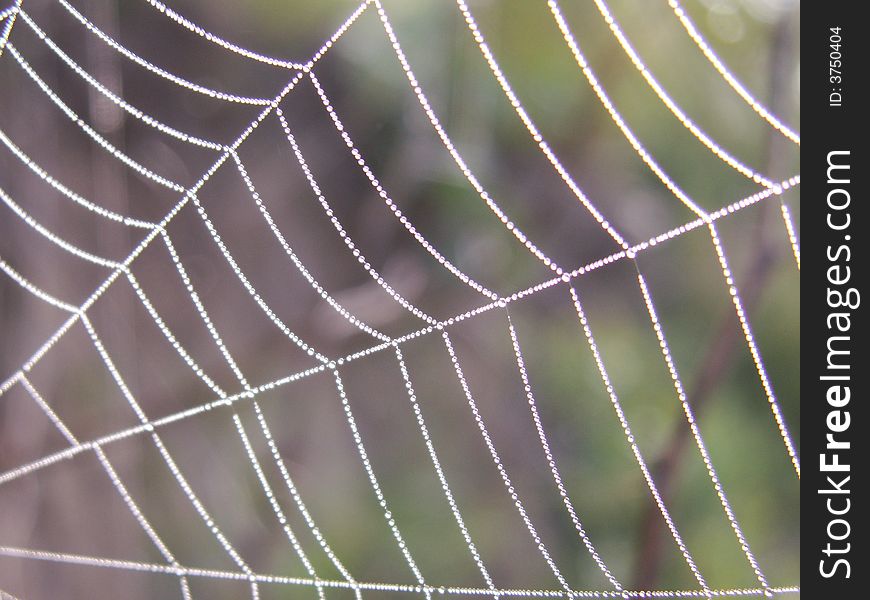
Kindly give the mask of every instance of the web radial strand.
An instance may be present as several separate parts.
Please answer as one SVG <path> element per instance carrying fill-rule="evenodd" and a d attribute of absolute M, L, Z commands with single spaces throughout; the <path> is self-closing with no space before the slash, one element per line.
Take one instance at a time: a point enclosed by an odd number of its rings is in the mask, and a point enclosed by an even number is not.
<path fill-rule="evenodd" d="M 45 551 L 4 546 L 0 546 L 0 555 L 10 556 L 68 564 L 165 574 L 176 574 L 169 567 L 159 564 Z M 427 592 L 444 596 L 488 596 L 492 593 L 486 588 L 447 586 L 419 586 L 382 582 L 359 582 L 359 586 L 362 591 L 393 592 L 421 595 Z M 704 590 L 683 589 L 679 590 L 634 590 L 621 593 L 608 590 L 572 590 L 573 597 L 580 599 L 645 599 L 654 598 L 683 599 L 704 597 Z M 710 590 L 710 595 L 715 598 L 749 597 L 754 598 L 798 594 L 801 590 L 796 586 L 779 586 L 767 590 L 755 588 L 724 588 Z M 562 598 L 566 595 L 564 591 L 551 589 L 528 589 L 509 588 L 496 590 L 501 597 Z M 246 574 L 238 572 L 186 567 L 181 568 L 191 577 L 236 581 L 250 579 Z M 315 587 L 317 582 L 307 578 L 255 573 L 252 578 L 259 583 Z M 350 589 L 348 582 L 332 580 L 321 580 L 322 585 L 335 589 Z"/>
<path fill-rule="evenodd" d="M 630 253 L 634 256 L 660 244 L 676 238 L 707 224 L 726 217 L 773 196 L 774 191 L 767 189 L 730 204 L 710 214 L 707 220 L 698 218 L 683 225 L 653 237 L 632 247 L 629 252 L 621 251 L 590 263 L 558 278 L 554 278 L 534 285 L 505 297 L 504 302 L 512 302 L 529 296 L 562 282 L 567 282 L 617 261 L 627 258 Z M 35 365 L 71 327 L 79 318 L 79 314 L 73 314 L 24 364 L 23 368 L 28 369 Z M 441 326 L 468 319 L 500 306 L 499 301 L 486 304 L 441 322 Z M 87 310 L 123 270 L 118 269 L 97 288 L 78 310 Z M 389 344 L 380 344 L 350 355 L 340 360 L 355 360 L 389 347 Z M 441 329 L 432 326 L 395 338 L 400 343 Z M 779 183 L 783 190 L 788 190 L 800 184 L 800 176 L 794 176 Z M 147 237 L 124 263 L 128 265 L 149 241 Z M 325 364 L 302 372 L 302 374 L 316 373 L 324 368 Z M 11 384 L 12 376 L 0 386 L 0 390 L 5 391 Z M 277 381 L 295 381 L 295 375 Z M 272 384 L 264 384 L 268 388 Z"/>
<path fill-rule="evenodd" d="M 723 276 L 728 286 L 743 333 L 776 423 L 785 444 L 787 452 L 799 478 L 800 468 L 798 456 L 780 409 L 746 315 L 743 309 L 738 290 L 732 278 L 724 250 L 711 217 L 680 189 L 639 143 L 631 130 L 610 102 L 605 92 L 595 79 L 555 0 L 549 0 L 549 6 L 578 64 L 613 120 L 641 158 L 659 179 L 675 196 L 707 225 L 713 245 L 722 269 Z M 780 196 L 786 188 L 782 185 L 767 181 L 763 184 L 773 194 Z M 634 252 L 630 251 L 628 256 L 634 259 Z M 595 0 L 601 7 L 600 0 Z M 612 17 L 608 22 L 613 24 Z"/>
<path fill-rule="evenodd" d="M 688 34 L 708 60 L 722 77 L 754 111 L 784 136 L 796 144 L 800 146 L 800 138 L 798 134 L 786 125 L 753 96 L 718 56 L 704 37 L 698 30 L 678 0 L 668 0 L 669 5 Z"/>
<path fill-rule="evenodd" d="M 496 302 L 491 302 L 439 322 L 434 326 L 429 326 L 395 338 L 394 342 L 400 344 L 441 330 L 446 326 L 462 322 L 507 304 L 527 298 L 561 283 L 566 283 L 621 260 L 628 258 L 628 252 L 621 251 L 592 262 L 560 277 L 550 279 L 513 293 Z M 195 416 L 216 407 L 226 405 L 322 372 L 327 368 L 326 362 L 317 366 L 262 384 L 250 392 L 236 394 L 191 408 L 155 421 L 153 426 L 157 427 Z M 70 306 L 68 312 L 77 311 L 23 364 L 24 371 L 32 368 L 79 319 L 79 312 L 88 308 L 95 300 L 93 296 L 79 308 Z M 630 251 L 636 256 L 661 244 L 680 237 L 707 224 L 703 219 L 698 218 L 685 224 L 653 237 L 632 247 Z M 715 222 L 756 204 L 774 195 L 770 189 L 765 189 L 710 214 L 709 220 Z M 341 364 L 361 359 L 389 348 L 390 344 L 382 343 L 345 356 L 336 361 Z M 143 427 L 126 428 L 94 442 L 99 444 L 108 443 L 144 432 Z M 69 452 L 63 452 L 38 463 L 43 466 L 71 457 Z M 786 191 L 800 184 L 800 176 L 795 176 L 779 183 Z M 0 387 L 0 395 L 16 382 L 17 374 L 13 374 Z M 0 476 L 1 481 L 9 480 L 13 475 Z M 105 290 L 105 282 L 100 289 Z M 25 471 L 33 471 L 28 466 Z"/>

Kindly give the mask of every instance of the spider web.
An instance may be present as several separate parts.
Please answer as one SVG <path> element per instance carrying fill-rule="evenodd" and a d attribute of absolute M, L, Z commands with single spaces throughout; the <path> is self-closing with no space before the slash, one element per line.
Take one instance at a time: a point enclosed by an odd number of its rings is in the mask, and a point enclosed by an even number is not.
<path fill-rule="evenodd" d="M 114 160 L 177 199 L 158 219 L 137 218 L 84 197 L 51 173 L 1 129 L 0 139 L 13 158 L 55 192 L 101 219 L 123 226 L 136 241 L 131 252 L 118 261 L 88 250 L 52 231 L 1 186 L 0 198 L 20 223 L 63 252 L 102 269 L 103 275 L 81 302 L 62 299 L 31 281 L 20 268 L 0 256 L 0 269 L 18 286 L 66 317 L 0 386 L 1 395 L 23 390 L 65 440 L 63 449 L 2 468 L 0 486 L 7 486 L 91 453 L 161 560 L 146 561 L 0 545 L 0 556 L 174 577 L 182 598 L 198 597 L 192 582 L 202 579 L 245 584 L 248 596 L 258 599 L 268 586 L 303 590 L 322 599 L 341 590 L 360 598 L 396 592 L 433 596 L 656 598 L 798 595 L 798 586 L 773 582 L 755 553 L 702 433 L 640 257 L 698 230 L 708 237 L 756 379 L 769 410 L 769 418 L 798 480 L 801 476 L 798 452 L 764 361 L 719 228 L 750 207 L 778 201 L 782 221 L 776 226 L 790 246 L 798 271 L 801 261 L 796 229 L 783 196 L 801 183 L 798 175 L 776 182 L 733 156 L 689 117 L 648 68 L 604 0 L 593 0 L 614 41 L 662 105 L 716 159 L 757 187 L 752 194 L 711 211 L 687 193 L 644 146 L 590 65 L 558 1 L 546 2 L 549 16 L 599 105 L 648 171 L 694 218 L 642 241 L 633 241 L 581 188 L 521 102 L 466 1 L 457 0 L 456 8 L 488 69 L 530 139 L 582 213 L 613 245 L 613 251 L 578 267 L 563 264 L 526 233 L 484 185 L 446 129 L 415 72 L 384 6 L 377 0 L 362 2 L 306 62 L 285 61 L 245 49 L 212 33 L 157 0 L 146 1 L 159 14 L 225 52 L 281 72 L 279 93 L 269 97 L 240 95 L 193 82 L 151 62 L 102 30 L 66 0 L 57 0 L 65 13 L 111 50 L 159 79 L 211 100 L 253 109 L 257 114 L 230 143 L 218 142 L 172 127 L 127 101 L 60 47 L 20 0 L 1 12 L 0 57 L 16 65 L 65 118 Z M 340 39 L 366 19 L 377 22 L 423 115 L 449 158 L 486 209 L 549 276 L 506 293 L 472 276 L 423 232 L 386 187 L 341 116 L 318 65 Z M 602 552 L 583 518 L 582 503 L 563 470 L 528 361 L 516 315 L 527 300 L 544 295 L 561 297 L 573 310 L 578 339 L 584 340 L 606 399 L 641 481 L 694 585 L 684 590 L 632 590 L 628 574 L 611 566 L 612 554 Z M 580 284 L 586 278 L 626 264 L 671 384 L 671 401 L 677 403 L 719 509 L 755 582 L 752 587 L 710 585 L 697 556 L 704 550 L 689 545 L 679 527 L 680 520 L 663 493 L 610 371 L 622 371 L 606 358 Z M 278 425 L 262 406 L 268 395 L 315 379 L 329 382 L 366 482 L 404 566 L 394 580 L 370 580 L 345 564 L 322 527 L 317 503 L 307 502 L 277 439 Z M 476 573 L 477 585 L 454 585 L 429 578 L 417 555 L 423 543 L 411 536 L 380 478 L 374 456 L 380 440 L 366 436 L 348 374 L 355 366 L 385 358 L 399 377 L 450 521 L 440 525 L 458 530 L 465 559 Z M 302 88 L 313 94 L 365 183 L 414 242 L 451 281 L 468 290 L 475 302 L 449 317 L 438 317 L 418 306 L 411 294 L 365 254 L 351 232 L 357 228 L 341 220 L 307 158 L 287 101 Z M 485 532 L 471 526 L 445 457 L 450 442 L 433 434 L 438 405 L 421 402 L 415 370 L 409 367 L 409 347 L 423 339 L 438 345 L 462 394 L 472 426 L 522 531 L 553 582 L 551 587 L 503 587 L 479 541 Z M 351 300 L 330 292 L 301 257 L 264 199 L 256 167 L 241 155 L 244 143 L 263 128 L 279 134 L 338 238 L 372 282 L 409 316 L 414 326 L 397 333 L 356 313 Z M 480 399 L 487 394 L 470 377 L 457 340 L 473 322 L 503 315 L 513 365 L 505 377 L 520 377 L 527 418 L 534 431 L 532 452 L 543 454 L 549 493 L 571 524 L 573 544 L 591 560 L 607 588 L 579 589 L 537 521 L 538 502 L 521 483 Z M 213 411 L 229 416 L 262 497 L 301 574 L 290 576 L 256 569 L 205 501 L 164 438 L 171 425 L 191 427 Z M 320 348 L 270 302 L 231 247 L 217 211 L 200 198 L 208 183 L 229 171 L 234 174 L 293 269 L 338 318 L 370 341 L 361 348 L 338 354 Z M 258 385 L 231 348 L 186 265 L 169 226 L 187 212 L 194 212 L 218 253 L 260 314 L 306 359 L 298 370 Z M 156 417 L 123 375 L 122 360 L 105 343 L 92 313 L 113 289 L 126 285 L 185 367 L 208 391 L 210 400 Z M 139 162 L 80 115 L 29 61 L 17 38 L 23 30 L 37 39 L 70 74 L 127 117 L 177 142 L 211 154 L 210 165 L 189 185 Z M 204 568 L 181 561 L 142 506 L 110 454 L 113 446 L 140 438 L 153 446 L 174 482 L 231 564 L 225 569 Z M 138 422 L 91 437 L 76 436 L 52 396 L 42 392 L 32 374 L 74 332 L 82 334 Z M 133 269 L 137 259 L 162 246 L 199 319 L 198 325 L 232 375 L 231 388 L 199 362 Z M 677 1 L 669 0 L 670 10 L 712 68 L 777 135 L 799 147 L 799 135 L 754 97 L 721 60 Z"/>

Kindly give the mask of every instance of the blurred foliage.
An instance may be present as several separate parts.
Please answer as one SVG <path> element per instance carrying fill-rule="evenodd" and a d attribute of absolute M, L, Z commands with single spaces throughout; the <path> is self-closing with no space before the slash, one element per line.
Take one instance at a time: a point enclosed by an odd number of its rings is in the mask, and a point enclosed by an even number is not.
<path fill-rule="evenodd" d="M 798 582 L 798 487 L 734 312 L 709 236 L 702 227 L 638 255 L 683 382 L 690 395 L 711 372 L 710 354 L 727 330 L 735 337 L 712 367 L 722 367 L 698 411 L 701 430 L 738 519 L 772 586 Z M 413 94 L 371 6 L 313 69 L 364 157 L 408 219 L 456 266 L 502 295 L 522 290 L 553 276 L 504 229 L 453 164 Z M 644 564 L 661 560 L 651 588 L 693 589 L 698 587 L 660 518 L 650 522 L 651 498 L 604 389 L 565 285 L 558 285 L 510 305 L 538 406 L 569 495 L 600 555 L 624 585 L 632 586 Z M 384 0 L 384 7 L 434 111 L 484 187 L 528 237 L 567 269 L 589 264 L 618 250 L 548 165 L 494 80 L 455 4 L 445 0 Z M 517 95 L 569 172 L 610 222 L 634 244 L 694 219 L 640 161 L 601 106 L 577 67 L 543 0 L 476 0 L 468 3 Z M 330 376 L 320 374 L 264 392 L 258 399 L 296 486 L 332 548 L 358 580 L 414 584 L 366 480 Z M 348 398 L 392 512 L 429 584 L 483 587 L 440 488 L 410 408 L 395 358 L 388 348 L 342 367 Z M 442 465 L 469 530 L 498 588 L 559 588 L 506 494 L 436 332 L 402 345 L 414 387 Z M 566 579 L 577 589 L 611 589 L 576 534 L 551 479 L 530 415 L 502 310 L 493 310 L 448 328 L 482 415 L 529 514 Z M 361 175 L 306 79 L 281 104 L 327 201 L 365 256 L 410 301 L 441 320 L 487 303 L 420 250 Z M 90 452 L 0 486 L 0 545 L 161 563 Z M 612 0 L 610 8 L 650 69 L 690 117 L 731 153 L 777 181 L 799 171 L 799 151 L 775 133 L 721 80 L 680 26 L 665 0 Z M 623 259 L 574 280 L 614 387 L 654 476 L 672 440 L 689 432 L 638 289 L 634 266 Z M 280 229 L 323 287 L 362 319 L 393 337 L 421 328 L 360 270 L 324 215 L 272 116 L 240 147 L 240 155 Z M 201 500 L 254 571 L 308 577 L 278 523 L 225 407 L 161 428 L 161 435 Z M 563 0 L 563 10 L 601 84 L 649 152 L 700 206 L 712 211 L 751 194 L 758 188 L 710 154 L 660 103 L 619 47 L 591 0 Z M 717 222 L 772 382 L 796 443 L 799 438 L 799 279 L 775 198 Z M 93 201 L 139 218 L 159 219 L 178 199 L 118 164 L 64 118 L 5 52 L 0 62 L 0 128 L 55 177 Z M 219 232 L 261 294 L 291 328 L 331 357 L 372 347 L 373 340 L 347 324 L 294 272 L 228 160 L 199 193 Z M 792 0 L 684 0 L 690 18 L 743 83 L 788 123 L 799 123 L 798 5 Z M 206 308 L 253 386 L 311 367 L 311 361 L 276 332 L 227 267 L 195 211 L 187 207 L 167 229 Z M 141 0 L 76 0 L 72 4 L 132 50 L 183 77 L 222 90 L 272 98 L 292 74 L 236 57 L 179 27 Z M 114 53 L 50 0 L 27 0 L 25 9 L 65 50 L 136 106 L 180 129 L 228 144 L 258 112 L 181 91 Z M 151 419 L 214 399 L 163 338 L 124 281 L 118 281 L 88 312 L 119 369 Z M 312 2 L 180 0 L 169 5 L 207 29 L 258 52 L 298 60 L 311 55 L 357 5 L 349 0 Z M 209 153 L 167 140 L 91 92 L 20 22 L 9 38 L 43 78 L 108 139 L 150 168 L 189 185 L 215 160 Z M 154 527 L 185 566 L 237 570 L 179 489 L 148 437 L 136 436 L 106 446 L 106 453 Z M 83 332 L 77 326 L 33 369 L 32 382 L 83 441 L 138 423 Z M 667 503 L 691 553 L 712 588 L 756 587 L 757 583 L 725 518 L 691 438 L 680 453 Z M 179 587 L 172 577 L 0 557 L 0 588 L 24 598 L 175 598 Z M 122 260 L 142 236 L 82 214 L 4 150 L 0 154 L 0 186 L 51 230 L 92 251 Z M 165 250 L 152 245 L 132 267 L 168 325 L 203 368 L 231 394 L 241 390 L 200 322 Z M 0 223 L 0 256 L 38 285 L 71 303 L 81 302 L 106 274 L 63 255 L 5 208 Z M 1 377 L 13 372 L 64 319 L 5 278 L 0 285 Z M 18 386 L 0 399 L 0 472 L 37 459 L 66 445 Z M 249 402 L 236 406 L 267 477 L 320 578 L 342 579 L 293 506 Z M 250 593 L 242 582 L 190 578 L 194 598 L 240 598 Z M 263 599 L 315 597 L 311 587 L 262 585 Z M 792 190 L 782 197 L 799 222 L 799 195 Z M 649 527 L 658 541 L 655 557 L 643 554 Z M 352 598 L 351 592 L 328 590 L 328 597 Z"/>

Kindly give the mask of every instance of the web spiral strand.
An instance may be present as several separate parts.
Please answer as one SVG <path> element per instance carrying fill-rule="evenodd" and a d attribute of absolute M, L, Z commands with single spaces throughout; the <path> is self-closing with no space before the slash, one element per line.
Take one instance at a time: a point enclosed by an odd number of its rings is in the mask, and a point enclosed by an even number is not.
<path fill-rule="evenodd" d="M 285 464 L 278 451 L 257 400 L 253 396 L 253 391 L 249 384 L 216 328 L 193 285 L 168 234 L 163 230 L 163 238 L 178 273 L 204 325 L 208 330 L 217 348 L 245 391 L 244 395 L 249 394 L 262 432 L 270 448 L 271 454 L 285 481 L 297 507 L 302 514 L 309 528 L 328 557 L 349 582 L 354 582 L 353 578 L 338 560 L 323 537 L 307 510 L 287 471 Z M 311 576 L 317 578 L 312 565 L 298 541 L 271 489 L 238 416 L 238 412 L 233 411 L 233 419 L 250 461 L 277 517 L 294 550 Z M 318 595 L 323 598 L 324 594 L 322 586 L 318 586 Z M 357 598 L 361 597 L 357 589 Z M 228 398 L 221 398 L 229 403 Z"/>
<path fill-rule="evenodd" d="M 123 224 L 127 226 L 145 229 L 152 229 L 154 225 L 148 222 L 130 218 L 100 206 L 92 202 L 70 189 L 50 174 L 26 154 L 0 129 L 0 140 L 15 157 L 41 179 L 71 201 L 100 216 Z"/>
<path fill-rule="evenodd" d="M 296 268 L 303 276 L 315 293 L 327 302 L 333 310 L 343 318 L 362 331 L 370 336 L 385 342 L 391 341 L 389 337 L 363 322 L 343 306 L 323 288 L 297 256 L 278 227 L 255 188 L 252 180 L 237 153 L 234 150 L 231 154 L 253 200 L 275 237 Z"/>
<path fill-rule="evenodd" d="M 276 498 L 259 462 L 239 416 L 236 412 L 233 416 L 233 420 L 249 460 L 252 464 L 262 488 L 279 522 L 293 549 L 302 562 L 307 573 L 314 579 L 318 595 L 321 600 L 325 599 L 324 589 L 311 562 L 302 548 L 296 536 L 293 532 L 281 507 Z"/>
<path fill-rule="evenodd" d="M 75 313 L 34 355 L 30 361 L 38 360 L 77 320 L 81 320 L 87 329 L 104 362 L 122 391 L 143 422 L 144 430 L 151 430 L 153 439 L 170 470 L 197 511 L 224 547 L 227 552 L 246 574 L 251 574 L 250 570 L 230 545 L 187 483 L 171 456 L 139 408 L 101 344 L 83 311 L 98 298 L 118 276 L 122 271 L 126 271 L 126 275 L 156 322 L 160 324 L 159 317 L 150 305 L 146 297 L 127 267 L 155 237 L 154 233 L 158 228 L 153 228 L 150 234 L 112 274 L 109 278 L 102 283 L 86 301 L 82 308 L 77 309 L 53 298 L 30 284 L 0 259 L 0 267 L 24 287 L 55 306 Z M 229 152 L 225 151 L 221 158 L 203 175 L 199 181 L 166 216 L 159 226 L 159 231 L 164 231 L 164 226 L 172 219 L 195 192 L 227 158 Z M 291 90 L 298 78 L 290 82 L 273 102 L 237 139 L 233 146 L 240 144 L 277 104 L 280 98 Z M 161 327 L 164 333 L 184 358 L 183 349 L 173 339 L 168 329 Z M 253 598 L 258 598 L 259 594 L 256 581 L 251 580 L 251 593 Z M 187 362 L 201 377 L 205 374 L 198 371 L 194 363 Z M 29 361 L 22 370 L 28 370 L 33 363 Z M 215 390 L 221 396 L 226 395 L 214 385 Z M 99 449 L 99 445 L 87 444 L 85 446 Z M 339 31 L 344 31 L 350 22 L 346 22 Z M 3 391 L 9 388 L 4 382 Z M 359 16 L 359 10 L 351 17 Z M 327 43 L 331 45 L 335 35 Z M 317 57 L 324 53 L 322 48 Z"/>
<path fill-rule="evenodd" d="M 23 0 L 16 0 L 14 5 L 0 12 L 0 21 L 3 21 L 2 31 L 0 31 L 0 58 L 2 56 L 20 11 Z"/>
<path fill-rule="evenodd" d="M 457 0 L 457 5 L 472 36 L 492 73 L 515 112 L 522 122 L 534 142 L 556 171 L 575 197 L 595 219 L 602 229 L 606 231 L 623 249 L 627 249 L 628 245 L 621 234 L 605 219 L 599 209 L 595 207 L 569 173 L 544 137 L 515 93 L 509 81 L 501 69 L 483 35 L 472 12 L 464 0 Z"/>
<path fill-rule="evenodd" d="M 395 541 L 409 568 L 422 590 L 427 600 L 431 600 L 431 592 L 399 529 L 394 516 L 390 510 L 382 489 L 375 474 L 366 450 L 349 402 L 348 396 L 336 365 L 331 367 L 335 385 L 351 434 L 371 487 L 380 508 L 383 512 L 383 516 L 394 537 Z"/>
<path fill-rule="evenodd" d="M 41 235 L 65 251 L 75 256 L 93 264 L 107 268 L 113 269 L 119 267 L 118 263 L 84 250 L 72 244 L 61 238 L 46 228 L 29 214 L 18 204 L 0 187 L 0 199 L 24 222 Z"/>
<path fill-rule="evenodd" d="M 394 338 L 394 342 L 400 344 L 440 331 L 443 327 L 462 322 L 498 308 L 534 295 L 546 289 L 585 275 L 627 258 L 627 252 L 621 251 L 592 262 L 560 277 L 556 277 L 515 292 L 498 301 L 482 305 L 439 322 L 436 326 L 429 326 Z M 327 371 L 326 362 L 263 384 L 253 390 L 231 395 L 154 420 L 149 425 L 156 428 L 200 415 L 210 410 L 254 397 L 259 394 Z M 101 445 L 117 441 L 146 432 L 144 425 L 120 430 L 108 435 L 84 443 L 77 447 L 48 455 L 38 460 L 0 474 L 0 485 L 24 474 L 72 457 L 94 445 Z M 647 250 L 687 234 L 705 225 L 704 220 L 698 218 L 683 225 L 653 237 L 630 248 L 636 257 Z M 68 319 L 24 364 L 21 369 L 6 380 L 0 387 L 0 393 L 5 392 L 21 371 L 28 371 L 41 359 L 78 319 L 78 313 Z M 727 206 L 711 214 L 710 219 L 714 221 L 725 218 L 773 196 L 771 190 L 764 190 Z M 337 359 L 336 364 L 344 364 L 358 360 L 390 348 L 391 344 L 382 343 Z M 799 176 L 780 183 L 785 190 L 799 184 Z M 11 270 L 10 266 L 0 259 L 0 268 Z M 24 279 L 12 270 L 15 280 Z M 76 307 L 69 306 L 69 311 L 77 311 Z"/>
<path fill-rule="evenodd" d="M 694 123 L 671 97 L 645 64 L 614 17 L 605 0 L 594 0 L 598 9 L 617 41 L 636 68 L 641 74 L 655 94 L 684 127 L 716 156 L 741 174 L 767 187 L 775 187 L 774 183 L 735 158 L 720 146 Z M 799 138 L 769 113 L 745 91 L 736 79 L 728 73 L 697 32 L 692 35 L 694 28 L 685 13 L 675 0 L 668 1 L 681 22 L 714 66 L 737 91 L 746 99 L 750 106 L 785 136 L 799 145 Z M 799 267 L 799 249 L 790 220 L 786 217 L 785 226 Z"/>
<path fill-rule="evenodd" d="M 798 270 L 800 270 L 800 247 L 798 238 L 792 216 L 788 207 L 783 199 L 781 206 L 781 212 L 786 228 L 792 252 L 795 259 Z"/>

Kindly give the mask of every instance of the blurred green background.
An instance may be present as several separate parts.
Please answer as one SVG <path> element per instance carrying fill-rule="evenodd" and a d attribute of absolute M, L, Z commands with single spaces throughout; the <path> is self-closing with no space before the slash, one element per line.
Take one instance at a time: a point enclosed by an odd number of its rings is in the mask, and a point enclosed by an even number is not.
<path fill-rule="evenodd" d="M 551 477 L 516 365 L 506 312 L 516 328 L 541 420 L 570 499 L 600 557 L 626 589 L 693 590 L 699 587 L 656 508 L 605 390 L 565 283 L 447 327 L 487 430 L 530 518 L 565 580 L 576 590 L 613 590 L 578 537 Z M 798 585 L 799 487 L 738 322 L 709 234 L 701 227 L 637 255 L 710 454 L 743 532 L 771 586 Z M 415 97 L 371 5 L 313 68 L 348 133 L 392 200 L 422 235 L 461 271 L 502 296 L 554 277 L 503 227 L 457 168 Z M 447 0 L 384 0 L 383 6 L 434 112 L 489 195 L 534 243 L 568 271 L 619 251 L 547 162 L 497 85 L 456 4 Z M 632 245 L 695 220 L 634 152 L 592 92 L 543 0 L 472 0 L 468 5 L 518 97 L 566 169 L 612 226 Z M 573 279 L 614 390 L 684 542 L 711 589 L 759 587 L 726 519 L 689 430 L 646 311 L 634 264 L 624 258 Z M 263 392 L 256 397 L 298 492 L 336 556 L 358 581 L 416 584 L 369 485 L 333 381 L 327 371 Z M 305 524 L 276 464 L 249 399 L 160 427 L 160 436 L 199 499 L 240 556 L 256 573 L 309 577 L 280 524 L 231 420 L 236 410 L 278 503 L 320 579 L 344 579 Z M 395 355 L 389 347 L 340 367 L 350 407 L 389 507 L 427 584 L 486 588 L 455 522 L 418 428 Z M 407 341 L 401 348 L 432 442 L 469 532 L 497 588 L 561 589 L 510 499 L 485 446 L 440 335 L 436 332 Z M 280 105 L 326 202 L 368 262 L 408 301 L 439 320 L 489 304 L 425 252 L 385 205 L 339 137 L 310 80 L 304 78 Z M 165 561 L 137 525 L 92 451 L 0 484 L 0 545 L 157 564 Z M 278 228 L 323 288 L 363 322 L 394 338 L 426 327 L 374 283 L 337 235 L 273 113 L 240 145 L 239 156 Z M 607 4 L 650 70 L 689 116 L 727 151 L 776 182 L 799 172 L 799 150 L 754 113 L 703 57 L 664 0 L 613 0 Z M 57 180 L 101 207 L 157 222 L 180 197 L 140 175 L 95 144 L 36 86 L 7 49 L 0 60 L 0 127 L 8 139 Z M 799 278 L 776 196 L 723 218 L 716 224 L 785 420 L 799 449 Z M 719 161 L 667 111 L 620 48 L 592 0 L 563 0 L 562 11 L 601 85 L 649 153 L 698 205 L 711 212 L 759 191 L 760 187 Z M 308 285 L 273 236 L 231 160 L 226 162 L 197 193 L 215 229 L 261 297 L 288 327 L 325 355 L 335 359 L 381 343 L 351 325 Z M 248 382 L 256 387 L 318 364 L 284 337 L 240 284 L 192 204 L 184 207 L 166 228 L 190 281 Z M 119 55 L 52 0 L 26 0 L 24 10 L 72 59 L 133 106 L 182 131 L 228 145 L 262 110 L 185 91 Z M 788 124 L 799 124 L 798 2 L 790 0 L 685 0 L 684 7 L 701 32 L 747 88 Z M 235 55 L 182 28 L 143 0 L 71 0 L 71 5 L 127 48 L 181 78 L 238 95 L 273 98 L 294 73 Z M 87 312 L 121 375 L 149 418 L 160 418 L 216 399 L 159 331 L 123 276 Z M 9 42 L 71 109 L 129 157 L 186 187 L 197 181 L 219 153 L 174 140 L 125 112 L 76 76 L 20 18 Z M 306 61 L 358 5 L 351 1 L 246 0 L 233 3 L 182 0 L 169 5 L 207 30 L 268 56 Z M 138 435 L 105 445 L 105 453 L 144 514 L 182 566 L 239 571 L 197 514 L 148 436 Z M 139 424 L 82 326 L 77 323 L 27 376 L 78 439 L 89 440 Z M 22 598 L 178 598 L 175 576 L 9 557 L 0 552 L 0 589 Z M 0 151 L 0 187 L 37 221 L 67 241 L 101 256 L 123 261 L 145 233 L 99 217 L 70 202 L 3 147 Z M 228 395 L 243 390 L 204 326 L 165 246 L 157 239 L 130 267 L 177 341 Z M 76 306 L 110 273 L 62 251 L 0 205 L 0 257 L 38 287 Z M 48 306 L 4 276 L 0 280 L 0 377 L 14 373 L 69 315 Z M 19 384 L 0 397 L 0 472 L 29 463 L 68 445 Z M 251 594 L 246 582 L 190 576 L 193 598 L 242 598 Z M 260 598 L 316 598 L 314 586 L 261 584 Z M 794 188 L 781 196 L 799 225 L 799 192 Z M 328 589 L 327 597 L 352 598 L 352 590 Z M 365 597 L 408 596 L 375 590 Z"/>

